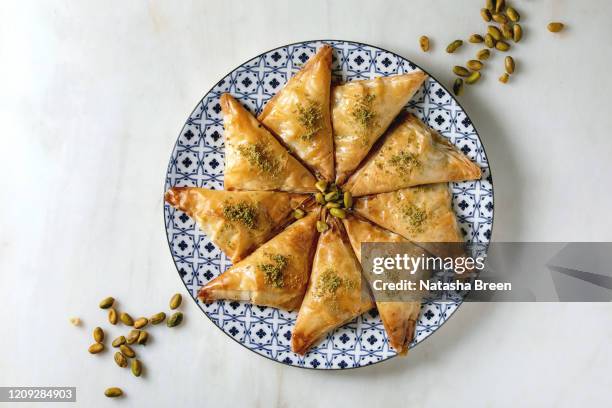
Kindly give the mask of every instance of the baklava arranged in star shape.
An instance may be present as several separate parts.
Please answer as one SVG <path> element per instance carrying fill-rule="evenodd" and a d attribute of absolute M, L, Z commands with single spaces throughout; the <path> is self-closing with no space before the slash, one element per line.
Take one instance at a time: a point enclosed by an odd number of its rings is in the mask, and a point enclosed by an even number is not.
<path fill-rule="evenodd" d="M 403 109 L 427 78 L 421 71 L 331 86 L 332 47 L 324 45 L 265 107 L 257 119 L 228 93 L 220 96 L 224 124 L 225 154 L 224 191 L 175 186 L 166 192 L 166 202 L 193 218 L 204 232 L 233 261 L 233 266 L 200 288 L 199 297 L 205 303 L 224 299 L 246 301 L 259 305 L 299 311 L 291 341 L 293 351 L 302 354 L 331 331 L 376 306 L 392 347 L 400 354 L 406 354 L 413 337 L 421 306 L 420 302 L 376 302 L 361 269 L 361 242 L 394 242 L 417 243 L 435 255 L 439 249 L 435 243 L 463 241 L 452 206 L 448 182 L 480 179 L 482 170 L 443 137 Z"/>

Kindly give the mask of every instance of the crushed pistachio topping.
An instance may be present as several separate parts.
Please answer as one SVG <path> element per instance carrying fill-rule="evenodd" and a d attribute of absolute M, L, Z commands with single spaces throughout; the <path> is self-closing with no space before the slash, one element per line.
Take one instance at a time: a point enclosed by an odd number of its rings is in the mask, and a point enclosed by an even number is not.
<path fill-rule="evenodd" d="M 263 172 L 267 173 L 273 176 L 277 175 L 280 170 L 280 162 L 272 156 L 271 152 L 262 144 L 253 144 L 251 145 L 242 145 L 238 146 L 238 150 L 241 155 L 246 158 L 250 165 L 257 168 Z"/>
<path fill-rule="evenodd" d="M 257 215 L 258 213 L 256 207 L 245 202 L 240 202 L 236 204 L 232 204 L 226 203 L 223 207 L 223 215 L 228 221 L 241 223 L 250 229 L 255 229 L 257 226 Z"/>
<path fill-rule="evenodd" d="M 406 173 L 410 173 L 412 170 L 421 166 L 421 162 L 417 159 L 415 155 L 407 151 L 403 151 L 393 156 L 389 159 L 389 164 L 396 168 L 399 171 Z"/>
<path fill-rule="evenodd" d="M 264 282 L 268 285 L 272 286 L 276 288 L 282 288 L 284 285 L 284 271 L 286 270 L 289 261 L 287 257 L 279 254 L 274 255 L 270 254 L 266 255 L 271 259 L 272 263 L 261 264 L 257 266 L 264 274 Z"/>
<path fill-rule="evenodd" d="M 321 123 L 323 118 L 322 112 L 319 104 L 313 101 L 308 101 L 307 105 L 303 106 L 302 104 L 298 105 L 298 121 L 305 130 L 306 132 L 301 137 L 301 139 L 307 141 L 311 139 L 322 127 Z"/>
<path fill-rule="evenodd" d="M 409 205 L 402 208 L 403 215 L 409 222 L 412 229 L 416 232 L 423 232 L 423 226 L 427 219 L 427 214 L 425 210 L 414 205 Z"/>
<path fill-rule="evenodd" d="M 375 98 L 375 95 L 367 94 L 360 97 L 355 101 L 355 105 L 351 113 L 351 115 L 353 118 L 359 125 L 362 129 L 367 130 L 371 129 L 376 123 L 376 114 L 373 109 L 373 102 Z"/>
<path fill-rule="evenodd" d="M 338 289 L 342 286 L 343 280 L 333 268 L 328 268 L 323 272 L 319 278 L 317 288 L 317 294 L 320 296 L 329 295 L 332 297 L 334 297 Z"/>

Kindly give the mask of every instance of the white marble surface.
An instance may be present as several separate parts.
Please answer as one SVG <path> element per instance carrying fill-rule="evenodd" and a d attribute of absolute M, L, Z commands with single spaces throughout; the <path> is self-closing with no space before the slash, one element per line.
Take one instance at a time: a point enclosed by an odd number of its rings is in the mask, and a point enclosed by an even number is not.
<path fill-rule="evenodd" d="M 0 3 L 0 126 L 2 183 L 0 221 L 0 385 L 77 385 L 79 406 L 183 406 L 188 405 L 242 407 L 413 406 L 610 406 L 612 313 L 610 304 L 467 304 L 436 334 L 413 351 L 410 357 L 362 369 L 343 372 L 321 372 L 286 367 L 253 354 L 227 338 L 189 302 L 185 302 L 186 322 L 180 330 L 154 330 L 154 340 L 142 353 L 148 374 L 139 380 L 114 365 L 110 353 L 92 358 L 87 353 L 91 328 L 105 320 L 96 303 L 106 294 L 114 294 L 129 311 L 150 314 L 165 306 L 171 293 L 184 290 L 169 255 L 162 220 L 162 188 L 168 157 L 182 123 L 199 98 L 226 72 L 262 51 L 298 40 L 329 38 L 357 40 L 384 47 L 414 60 L 447 84 L 451 81 L 449 66 L 466 60 L 475 48 L 450 56 L 442 51 L 448 41 L 483 28 L 478 12 L 481 1 L 241 1 L 43 1 L 5 0 Z M 515 1 L 523 14 L 526 38 L 514 52 L 518 72 L 507 87 L 496 82 L 503 61 L 496 55 L 481 82 L 460 99 L 480 132 L 493 168 L 496 210 L 495 240 L 612 240 L 610 177 L 611 134 L 612 1 Z M 101 395 L 105 386 L 121 385 L 129 395 L 121 401 L 108 401 Z M 566 21 L 569 30 L 555 37 L 544 29 L 551 19 Z M 433 53 L 420 53 L 416 39 L 423 33 L 433 38 Z M 76 329 L 66 322 L 69 316 L 80 315 L 85 325 Z"/>

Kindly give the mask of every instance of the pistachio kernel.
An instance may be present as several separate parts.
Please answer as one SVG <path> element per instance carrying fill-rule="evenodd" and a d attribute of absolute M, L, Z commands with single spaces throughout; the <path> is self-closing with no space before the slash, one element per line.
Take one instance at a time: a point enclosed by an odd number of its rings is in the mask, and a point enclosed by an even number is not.
<path fill-rule="evenodd" d="M 453 85 L 453 90 L 454 94 L 458 96 L 462 93 L 463 89 L 463 80 L 460 78 L 456 78 Z"/>
<path fill-rule="evenodd" d="M 103 309 L 107 309 L 113 306 L 115 299 L 112 297 L 108 297 L 104 299 L 99 303 L 99 307 Z"/>
<path fill-rule="evenodd" d="M 179 293 L 177 293 L 173 295 L 169 303 L 169 306 L 171 310 L 175 310 L 176 309 L 181 305 L 182 301 L 182 295 Z"/>
<path fill-rule="evenodd" d="M 167 327 L 175 327 L 182 323 L 183 317 L 183 313 L 179 312 L 175 312 L 172 316 L 171 315 L 167 322 Z"/>
<path fill-rule="evenodd" d="M 160 312 L 156 314 L 152 316 L 151 316 L 150 320 L 151 324 L 156 325 L 162 322 L 166 319 L 166 315 L 164 312 Z"/>

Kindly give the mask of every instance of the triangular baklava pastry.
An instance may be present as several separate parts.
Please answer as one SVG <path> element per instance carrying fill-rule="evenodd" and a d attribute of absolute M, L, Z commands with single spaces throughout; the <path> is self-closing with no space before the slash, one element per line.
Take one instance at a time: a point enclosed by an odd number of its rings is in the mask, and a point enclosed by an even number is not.
<path fill-rule="evenodd" d="M 298 317 L 292 335 L 291 342 L 292 350 L 299 354 L 305 354 L 310 347 L 327 333 L 335 328 L 339 327 L 372 308 L 374 304 L 362 274 L 361 267 L 354 254 L 349 243 L 344 239 L 341 226 L 334 223 L 330 229 L 320 235 L 313 263 L 311 276 L 307 291 L 299 311 Z"/>
<path fill-rule="evenodd" d="M 351 176 L 344 188 L 349 191 L 355 196 L 359 196 L 394 191 L 399 189 L 418 185 L 454 181 L 472 180 L 481 178 L 481 169 L 446 139 L 423 123 L 415 116 L 407 113 L 389 132 L 380 148 L 364 163 L 362 167 Z"/>
<path fill-rule="evenodd" d="M 301 204 L 306 199 L 303 195 L 278 192 L 237 192 L 208 190 L 203 188 L 181 187 L 173 187 L 165 193 L 165 200 L 174 207 L 184 212 L 196 221 L 205 234 L 234 262 L 243 258 L 274 235 L 289 219 L 290 212 Z"/>
<path fill-rule="evenodd" d="M 422 71 L 412 73 L 351 82 L 335 87 L 332 91 L 332 120 L 335 148 L 336 174 L 336 183 L 341 184 L 355 170 L 374 144 L 384 132 L 393 120 L 420 87 L 427 77 Z"/>
<path fill-rule="evenodd" d="M 315 224 L 319 216 L 318 211 L 314 211 L 290 225 L 281 233 L 260 247 L 245 259 L 236 264 L 200 289 L 198 296 L 204 302 L 209 303 L 213 301 L 222 299 L 248 301 L 254 304 L 292 310 L 299 308 L 306 290 L 311 268 L 312 255 L 314 250 L 316 234 Z"/>
<path fill-rule="evenodd" d="M 323 179 L 333 181 L 334 174 L 333 161 L 334 156 L 330 112 L 330 93 L 332 50 L 330 46 L 324 45 L 284 87 L 267 104 L 258 118 L 264 125 L 282 139 L 286 146 L 308 166 Z"/>
<path fill-rule="evenodd" d="M 315 191 L 316 179 L 298 160 L 291 156 L 275 137 L 250 113 L 237 101 L 230 94 L 223 94 L 220 99 L 223 115 L 225 133 L 225 161 L 224 184 L 226 190 L 278 190 L 296 192 L 310 192 Z"/>
<path fill-rule="evenodd" d="M 377 308 L 388 336 L 390 345 L 401 355 L 407 355 L 408 348 L 414 337 L 416 325 L 421 308 L 421 301 L 384 301 L 376 299 L 376 293 L 374 293 Z M 361 263 L 361 244 L 368 242 L 401 243 L 407 245 L 411 245 L 409 241 L 396 234 L 374 225 L 368 221 L 360 219 L 355 216 L 350 216 L 343 220 L 344 225 L 357 258 Z M 424 251 L 413 244 L 414 250 L 414 256 L 418 256 Z"/>
<path fill-rule="evenodd" d="M 404 237 L 422 247 L 434 255 L 443 256 L 448 256 L 449 246 L 444 243 L 464 242 L 455 214 L 452 208 L 452 197 L 447 183 L 434 184 L 403 189 L 397 191 L 359 198 L 355 200 L 354 208 L 357 213 L 375 223 Z M 461 249 L 456 245 L 451 245 L 450 250 Z"/>

